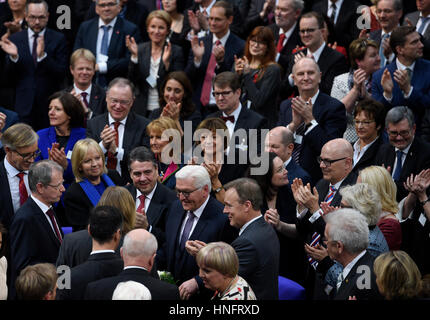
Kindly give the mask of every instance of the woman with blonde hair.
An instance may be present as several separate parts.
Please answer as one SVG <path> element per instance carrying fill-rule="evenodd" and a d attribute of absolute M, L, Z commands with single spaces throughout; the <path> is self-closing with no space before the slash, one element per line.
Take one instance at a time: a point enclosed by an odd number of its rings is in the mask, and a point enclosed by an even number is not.
<path fill-rule="evenodd" d="M 406 300 L 417 299 L 420 294 L 422 286 L 421 274 L 417 266 L 407 253 L 403 251 L 390 251 L 380 255 L 375 259 L 373 268 L 376 276 L 376 283 L 380 292 L 385 298 L 387 300 Z"/>
<path fill-rule="evenodd" d="M 75 182 L 73 182 L 64 194 L 64 202 L 66 219 L 70 227 L 71 225 L 74 231 L 81 230 L 86 228 L 88 223 L 89 215 L 91 209 L 96 206 L 101 196 L 107 187 L 121 184 L 122 179 L 116 170 L 108 170 L 105 165 L 105 156 L 99 144 L 93 139 L 87 138 L 77 141 L 73 149 L 71 162 L 73 173 L 75 177 Z"/>
<path fill-rule="evenodd" d="M 396 216 L 398 209 L 398 204 L 396 200 L 396 196 L 397 188 L 389 172 L 384 167 L 378 166 L 370 166 L 360 171 L 357 183 L 366 183 L 372 186 L 379 195 L 381 199 L 382 211 L 377 224 L 384 236 L 391 251 L 392 250 L 399 250 L 402 242 L 402 232 L 399 220 Z"/>

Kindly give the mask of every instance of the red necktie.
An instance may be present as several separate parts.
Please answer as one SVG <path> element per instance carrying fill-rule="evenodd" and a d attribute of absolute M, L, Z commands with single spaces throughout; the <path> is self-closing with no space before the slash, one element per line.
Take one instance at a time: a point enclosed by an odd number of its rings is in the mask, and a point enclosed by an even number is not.
<path fill-rule="evenodd" d="M 202 91 L 200 100 L 202 104 L 202 106 L 206 106 L 209 103 L 212 84 L 212 80 L 215 72 L 216 64 L 216 59 L 213 53 L 213 51 L 210 57 L 209 63 L 207 67 L 203 85 L 202 87 Z M 219 44 L 221 43 L 218 39 L 215 44 L 215 46 L 221 45 Z"/>
<path fill-rule="evenodd" d="M 140 203 L 136 211 L 140 213 L 145 214 L 145 202 L 146 196 L 142 194 L 139 196 L 140 202 Z"/>
<path fill-rule="evenodd" d="M 24 181 L 24 177 L 25 173 L 23 172 L 21 172 L 17 174 L 17 176 L 19 179 L 19 186 L 20 202 L 20 206 L 22 206 L 25 202 L 27 200 L 28 196 L 27 190 Z"/>
<path fill-rule="evenodd" d="M 224 122 L 231 121 L 233 124 L 235 120 L 235 117 L 233 116 L 225 116 L 227 117 L 223 116 L 220 116 L 220 117 Z"/>
<path fill-rule="evenodd" d="M 108 152 L 107 167 L 109 169 L 115 170 L 117 165 L 117 159 L 115 155 L 111 152 Z M 121 123 L 117 121 L 115 122 L 114 123 L 114 129 L 116 133 L 115 141 L 117 148 L 119 145 L 119 139 L 118 128 L 120 124 Z"/>
<path fill-rule="evenodd" d="M 60 232 L 56 221 L 54 216 L 54 212 L 51 207 L 46 213 L 49 217 L 55 231 L 57 237 L 61 244 L 62 240 L 61 234 Z"/>
<path fill-rule="evenodd" d="M 277 45 L 277 52 L 280 53 L 283 48 L 283 44 L 285 39 L 286 38 L 285 33 L 281 33 L 283 34 L 280 34 L 279 39 Z"/>

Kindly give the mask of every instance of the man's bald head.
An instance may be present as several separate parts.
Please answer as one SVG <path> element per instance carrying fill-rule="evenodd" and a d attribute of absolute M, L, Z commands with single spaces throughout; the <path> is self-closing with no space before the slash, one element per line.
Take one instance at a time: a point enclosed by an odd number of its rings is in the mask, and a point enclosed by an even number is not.
<path fill-rule="evenodd" d="M 144 267 L 148 270 L 152 269 L 153 264 L 153 260 L 155 256 L 158 246 L 157 241 L 154 235 L 143 229 L 135 229 L 126 234 L 121 251 L 121 255 L 124 261 L 124 266 L 135 265 Z"/>
<path fill-rule="evenodd" d="M 342 180 L 351 172 L 353 165 L 353 149 L 351 145 L 347 140 L 340 138 L 328 141 L 323 147 L 321 151 L 320 160 L 320 167 L 322 171 L 324 179 L 329 181 L 333 185 Z"/>
<path fill-rule="evenodd" d="M 265 152 L 273 152 L 277 154 L 281 158 L 283 162 L 287 161 L 291 156 L 292 152 L 294 148 L 294 135 L 290 130 L 283 126 L 272 128 L 266 136 L 265 143 Z"/>

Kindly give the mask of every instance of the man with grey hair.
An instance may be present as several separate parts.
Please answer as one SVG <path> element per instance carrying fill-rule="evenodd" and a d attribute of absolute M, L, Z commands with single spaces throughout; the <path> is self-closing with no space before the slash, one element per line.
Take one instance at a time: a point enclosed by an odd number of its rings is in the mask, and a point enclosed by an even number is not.
<path fill-rule="evenodd" d="M 332 291 L 332 299 L 337 300 L 347 300 L 351 297 L 355 297 L 358 300 L 370 300 L 381 299 L 376 283 L 373 267 L 374 258 L 365 250 L 368 246 L 369 231 L 367 222 L 364 216 L 356 210 L 352 209 L 342 209 L 329 213 L 326 217 L 326 226 L 324 234 L 324 238 L 330 258 L 340 263 L 343 267 L 343 271 L 339 274 L 336 290 Z"/>
<path fill-rule="evenodd" d="M 391 172 L 393 179 L 396 183 L 397 187 L 397 200 L 400 201 L 408 194 L 403 184 L 411 174 L 415 175 L 426 169 L 430 168 L 430 145 L 426 142 L 416 135 L 416 126 L 412 110 L 407 107 L 402 106 L 398 106 L 391 109 L 386 116 L 385 126 L 389 139 L 389 143 L 383 144 L 380 148 L 375 159 L 376 165 L 383 165 Z"/>
<path fill-rule="evenodd" d="M 155 257 L 158 245 L 155 236 L 143 229 L 135 229 L 126 234 L 121 251 L 121 256 L 124 262 L 124 269 L 119 275 L 88 283 L 85 295 L 85 300 L 111 300 L 114 292 L 118 284 L 125 281 L 135 281 L 142 284 L 148 288 L 151 294 L 153 300 L 179 300 L 179 292 L 176 286 L 150 276 L 150 272 L 154 266 Z"/>
<path fill-rule="evenodd" d="M 61 195 L 65 190 L 63 184 L 63 168 L 55 162 L 51 160 L 42 160 L 31 165 L 29 172 L 29 184 L 32 194 L 25 203 L 16 213 L 13 218 L 10 229 L 10 239 L 11 243 L 10 247 L 11 259 L 11 284 L 15 284 L 15 280 L 22 269 L 29 265 L 42 262 L 46 262 L 55 264 L 62 240 L 61 230 L 57 219 L 53 209 L 53 205 L 60 200 Z M 11 285 L 10 297 L 14 297 L 14 286 Z"/>
<path fill-rule="evenodd" d="M 227 217 L 223 212 L 223 205 L 210 195 L 211 189 L 211 182 L 208 172 L 203 166 L 195 165 L 186 165 L 175 174 L 176 180 L 176 191 L 179 199 L 173 202 L 167 215 L 165 232 L 166 240 L 164 245 L 157 254 L 157 269 L 170 271 L 179 285 L 181 299 L 188 299 L 200 289 L 200 294 L 205 295 L 210 293 L 204 287 L 203 282 L 199 275 L 199 269 L 194 257 L 187 252 L 185 245 L 187 241 L 192 245 L 198 246 L 202 242 L 207 243 L 217 241 L 223 241 L 230 244 L 235 237 L 236 233 L 230 225 Z"/>
<path fill-rule="evenodd" d="M 149 123 L 148 119 L 135 113 L 131 109 L 135 99 L 134 86 L 127 78 L 115 78 L 109 84 L 106 94 L 106 99 L 108 112 L 95 117 L 88 121 L 87 126 L 87 137 L 91 138 L 98 142 L 102 150 L 106 155 L 108 169 L 116 170 L 120 173 L 124 183 L 131 182 L 130 176 L 128 170 L 128 156 L 133 148 L 143 145 L 149 147 L 149 140 L 146 134 L 146 128 Z"/>
<path fill-rule="evenodd" d="M 255 293 L 258 300 L 278 300 L 278 282 L 280 249 L 278 237 L 273 229 L 264 219 L 260 211 L 263 200 L 262 196 L 262 192 L 258 184 L 254 180 L 247 178 L 241 178 L 227 183 L 226 186 L 224 214 L 227 214 L 230 221 L 230 225 L 240 230 L 239 235 L 231 244 L 238 256 L 239 260 L 239 270 L 238 274 L 244 278 L 252 288 Z"/>

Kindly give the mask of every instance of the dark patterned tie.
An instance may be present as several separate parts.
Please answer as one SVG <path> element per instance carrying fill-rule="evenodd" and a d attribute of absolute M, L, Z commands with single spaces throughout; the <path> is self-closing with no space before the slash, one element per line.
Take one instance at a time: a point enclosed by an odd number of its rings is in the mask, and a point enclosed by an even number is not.
<path fill-rule="evenodd" d="M 34 38 L 32 48 L 32 55 L 35 66 L 37 63 L 37 43 L 38 33 L 34 33 L 33 36 Z"/>
<path fill-rule="evenodd" d="M 180 250 L 183 251 L 185 247 L 185 243 L 188 239 L 190 234 L 195 217 L 194 213 L 191 211 L 189 211 L 187 215 L 187 220 L 181 237 L 180 244 Z"/>
<path fill-rule="evenodd" d="M 303 141 L 300 142 L 302 143 L 294 143 L 294 149 L 292 155 L 294 161 L 298 164 L 299 164 L 299 160 L 301 151 L 303 146 Z M 306 127 L 304 121 L 297 129 L 295 133 L 295 134 L 303 137 L 305 132 L 306 132 L 305 127 Z"/>

